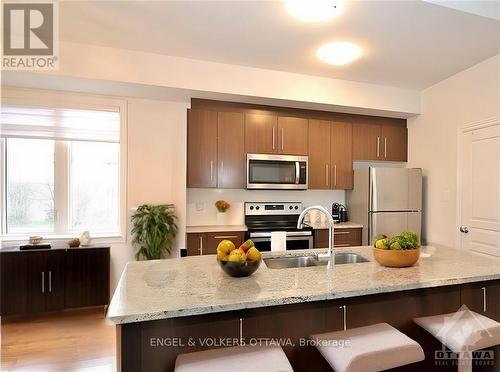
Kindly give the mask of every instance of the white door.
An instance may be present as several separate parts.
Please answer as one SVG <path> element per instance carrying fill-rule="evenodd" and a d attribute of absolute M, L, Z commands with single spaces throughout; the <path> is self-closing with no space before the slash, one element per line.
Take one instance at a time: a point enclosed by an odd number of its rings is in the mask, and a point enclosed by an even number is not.
<path fill-rule="evenodd" d="M 460 219 L 461 224 L 458 228 L 460 232 L 460 239 L 462 248 L 500 256 L 500 121 L 488 127 L 466 131 L 461 134 L 461 170 L 460 174 L 461 190 Z"/>

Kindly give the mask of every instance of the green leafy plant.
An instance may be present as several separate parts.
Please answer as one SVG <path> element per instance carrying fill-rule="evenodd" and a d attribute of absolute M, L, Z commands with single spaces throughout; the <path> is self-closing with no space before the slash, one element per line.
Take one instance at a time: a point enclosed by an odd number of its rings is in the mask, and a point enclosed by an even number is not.
<path fill-rule="evenodd" d="M 139 206 L 131 218 L 133 226 L 132 231 L 132 244 L 137 247 L 136 258 L 139 259 L 142 255 L 148 259 L 160 259 L 163 251 L 170 253 L 173 247 L 173 240 L 177 233 L 178 228 L 175 221 L 177 217 L 174 215 L 173 205 L 146 205 Z"/>

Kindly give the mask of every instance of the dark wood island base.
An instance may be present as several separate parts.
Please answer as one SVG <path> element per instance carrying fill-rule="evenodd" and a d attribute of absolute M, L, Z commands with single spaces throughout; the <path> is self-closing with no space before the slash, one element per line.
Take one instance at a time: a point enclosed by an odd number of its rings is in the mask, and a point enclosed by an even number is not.
<path fill-rule="evenodd" d="M 233 346 L 243 343 L 250 345 L 281 344 L 295 371 L 330 371 L 331 369 L 307 338 L 312 334 L 358 327 L 383 322 L 390 324 L 418 342 L 424 349 L 427 358 L 422 362 L 399 368 L 405 371 L 457 371 L 451 360 L 448 366 L 435 359 L 435 351 L 442 348 L 441 344 L 425 331 L 412 322 L 412 318 L 456 312 L 463 304 L 472 310 L 500 322 L 500 280 L 411 290 L 329 300 L 225 312 L 122 324 L 117 325 L 118 370 L 126 372 L 158 372 L 173 371 L 177 354 L 220 347 Z M 476 370 L 500 371 L 500 347 L 493 349 L 497 356 L 493 366 L 481 366 Z"/>

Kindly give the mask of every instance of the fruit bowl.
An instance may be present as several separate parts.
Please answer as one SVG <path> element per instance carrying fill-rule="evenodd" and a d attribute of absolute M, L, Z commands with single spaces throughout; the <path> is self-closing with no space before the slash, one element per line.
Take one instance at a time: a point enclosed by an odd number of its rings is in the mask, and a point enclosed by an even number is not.
<path fill-rule="evenodd" d="M 420 256 L 420 248 L 412 249 L 404 249 L 399 250 L 385 249 L 380 249 L 374 247 L 373 252 L 375 260 L 380 264 L 384 266 L 398 268 L 404 267 L 408 267 L 414 265 L 418 260 Z"/>
<path fill-rule="evenodd" d="M 253 261 L 237 262 L 218 260 L 217 261 L 222 270 L 229 275 L 233 277 L 245 277 L 249 276 L 255 272 L 259 267 L 261 263 L 261 258 L 257 261 Z"/>

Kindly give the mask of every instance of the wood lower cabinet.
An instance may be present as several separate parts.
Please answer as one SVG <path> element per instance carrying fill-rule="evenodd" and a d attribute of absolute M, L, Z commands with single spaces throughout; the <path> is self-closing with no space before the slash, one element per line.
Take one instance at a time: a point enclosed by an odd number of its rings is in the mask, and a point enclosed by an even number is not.
<path fill-rule="evenodd" d="M 334 246 L 337 247 L 362 246 L 362 228 L 334 228 Z M 315 229 L 314 232 L 314 248 L 324 248 L 328 247 L 328 229 Z"/>
<path fill-rule="evenodd" d="M 277 129 L 278 137 L 278 153 L 292 155 L 308 155 L 308 119 L 289 117 L 278 117 L 278 125 Z"/>
<path fill-rule="evenodd" d="M 370 122 L 355 122 L 353 125 L 353 160 L 374 160 L 407 162 L 407 129 L 405 123 L 399 119 L 379 118 Z"/>
<path fill-rule="evenodd" d="M 199 188 L 217 188 L 217 111 L 195 110 L 189 109 L 188 114 L 187 139 L 187 183 L 188 187 Z"/>
<path fill-rule="evenodd" d="M 246 153 L 276 153 L 278 148 L 277 120 L 277 116 L 269 115 L 255 114 L 245 113 L 245 135 L 244 140 Z"/>
<path fill-rule="evenodd" d="M 500 281 L 491 281 L 489 282 L 485 282 L 466 284 L 462 285 L 462 304 L 466 305 L 471 310 L 500 322 Z"/>
<path fill-rule="evenodd" d="M 232 346 L 240 344 L 265 346 L 275 344 L 281 345 L 292 366 L 294 371 L 331 371 L 331 367 L 325 361 L 310 341 L 310 335 L 347 329 L 382 323 L 387 323 L 409 336 L 423 347 L 426 357 L 424 361 L 395 369 L 393 371 L 425 371 L 440 370 L 444 367 L 436 365 L 435 350 L 441 350 L 441 344 L 431 335 L 413 322 L 413 318 L 457 312 L 460 307 L 468 285 L 454 285 L 377 294 L 260 308 L 221 312 L 213 314 L 183 317 L 118 325 L 118 343 L 121 348 L 120 353 L 121 371 L 173 371 L 175 367 L 175 359 L 180 354 L 197 350 L 204 350 Z M 170 340 L 176 344 L 166 347 L 152 347 L 151 341 Z M 251 294 L 258 293 L 260 289 L 250 281 L 245 289 Z M 497 282 L 474 283 L 471 287 L 495 287 Z M 491 301 L 498 301 L 499 295 L 491 293 Z"/>
<path fill-rule="evenodd" d="M 200 255 L 216 254 L 218 244 L 223 240 L 231 240 L 237 248 L 244 242 L 245 232 L 243 231 L 238 231 L 234 232 L 220 232 L 198 233 L 188 233 L 186 240 L 187 256 Z"/>
<path fill-rule="evenodd" d="M 68 250 L 65 258 L 66 272 L 66 277 L 64 290 L 65 294 L 65 307 L 69 308 L 104 305 L 109 302 L 110 284 L 109 280 L 110 276 L 110 251 L 106 249 L 90 249 L 80 248 L 77 250 Z"/>
<path fill-rule="evenodd" d="M 57 249 L 38 251 L 9 251 L 0 253 L 1 270 L 1 298 L 0 311 L 3 316 L 35 313 L 60 310 L 68 308 L 104 305 L 109 304 L 109 290 L 110 260 L 108 247 L 91 248 Z"/>

